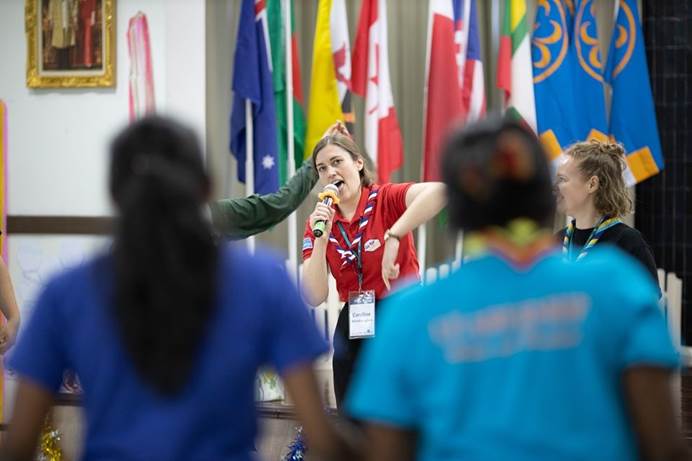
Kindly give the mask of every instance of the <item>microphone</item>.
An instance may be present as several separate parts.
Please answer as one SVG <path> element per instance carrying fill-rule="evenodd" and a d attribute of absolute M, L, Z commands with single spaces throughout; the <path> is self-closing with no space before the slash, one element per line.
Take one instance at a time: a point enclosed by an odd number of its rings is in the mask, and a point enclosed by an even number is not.
<path fill-rule="evenodd" d="M 322 192 L 318 195 L 318 199 L 324 204 L 328 206 L 339 203 L 339 199 L 338 197 L 339 191 L 337 186 L 333 184 L 327 184 L 324 188 Z M 313 233 L 317 238 L 321 237 L 324 233 L 326 224 L 326 221 L 322 220 L 317 220 L 313 225 L 312 229 Z"/>

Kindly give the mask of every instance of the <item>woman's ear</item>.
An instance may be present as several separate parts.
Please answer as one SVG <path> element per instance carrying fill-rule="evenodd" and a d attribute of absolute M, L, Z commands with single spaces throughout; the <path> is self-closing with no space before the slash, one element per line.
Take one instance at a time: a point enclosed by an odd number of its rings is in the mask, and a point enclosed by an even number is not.
<path fill-rule="evenodd" d="M 364 160 L 361 158 L 359 158 L 355 160 L 356 165 L 359 172 L 363 171 L 364 165 Z"/>
<path fill-rule="evenodd" d="M 600 183 L 599 178 L 596 176 L 592 176 L 588 181 L 587 185 L 587 189 L 589 193 L 592 193 L 598 190 Z"/>

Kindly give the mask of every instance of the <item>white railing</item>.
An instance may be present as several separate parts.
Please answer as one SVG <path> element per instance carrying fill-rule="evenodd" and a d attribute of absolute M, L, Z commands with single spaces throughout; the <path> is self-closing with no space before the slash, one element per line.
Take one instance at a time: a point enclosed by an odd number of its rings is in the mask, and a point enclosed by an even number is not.
<path fill-rule="evenodd" d="M 682 280 L 674 273 L 667 273 L 662 269 L 658 269 L 658 275 L 659 285 L 662 293 L 661 306 L 666 317 L 669 329 L 674 345 L 682 350 L 684 348 L 681 341 L 682 311 Z"/>
<path fill-rule="evenodd" d="M 671 336 L 676 346 L 682 348 L 681 339 L 682 311 L 682 280 L 674 273 L 667 273 L 662 269 L 658 269 L 659 284 L 662 294 L 661 305 L 667 320 Z M 342 304 L 339 300 L 334 278 L 329 275 L 329 296 L 326 302 L 321 304 L 313 309 L 313 316 L 318 327 L 328 340 L 331 341 Z M 452 272 L 458 269 L 460 265 L 457 261 L 425 269 L 425 284 L 432 283 L 439 279 L 445 278 Z M 688 351 L 692 359 L 692 347 Z M 302 264 L 299 269 L 302 275 Z"/>

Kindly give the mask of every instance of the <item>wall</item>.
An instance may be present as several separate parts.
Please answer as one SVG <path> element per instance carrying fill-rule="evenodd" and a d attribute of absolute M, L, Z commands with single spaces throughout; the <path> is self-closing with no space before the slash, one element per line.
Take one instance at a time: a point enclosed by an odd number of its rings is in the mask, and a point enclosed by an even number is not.
<path fill-rule="evenodd" d="M 206 122 L 205 75 L 205 0 L 116 0 L 116 87 L 103 89 L 28 89 L 25 84 L 26 62 L 26 41 L 24 31 L 24 0 L 1 0 L 0 5 L 0 64 L 0 97 L 8 106 L 8 215 L 71 216 L 101 216 L 111 214 L 110 201 L 107 193 L 108 143 L 112 136 L 128 122 L 128 81 L 129 63 L 126 34 L 129 19 L 139 11 L 146 13 L 149 24 L 157 108 L 159 112 L 176 116 L 196 128 L 203 143 Z M 9 269 L 15 284 L 17 298 L 24 320 L 29 316 L 35 296 L 41 285 L 55 271 L 83 259 L 106 244 L 101 236 L 9 235 Z M 12 378 L 7 380 L 4 417 L 8 417 L 13 387 Z"/>
<path fill-rule="evenodd" d="M 683 279 L 683 336 L 687 345 L 692 345 L 692 251 L 692 182 L 692 96 L 692 3 L 673 0 L 661 0 L 645 3 L 644 35 L 655 107 L 658 117 L 659 134 L 665 161 L 665 168 L 661 173 L 637 185 L 637 226 L 651 246 L 658 266 L 674 272 Z"/>
<path fill-rule="evenodd" d="M 0 44 L 0 97 L 7 103 L 9 116 L 8 167 L 8 215 L 70 215 L 93 216 L 109 214 L 110 208 L 104 182 L 107 166 L 107 142 L 128 120 L 128 75 L 129 69 L 126 38 L 128 20 L 139 10 L 146 13 L 149 21 L 157 105 L 160 111 L 169 110 L 194 125 L 202 134 L 205 126 L 204 100 L 204 0 L 118 0 L 116 10 L 116 70 L 117 74 L 116 87 L 107 89 L 48 89 L 30 90 L 25 86 L 26 44 L 24 29 L 24 0 L 5 0 L 0 3 L 0 28 L 4 37 Z"/>

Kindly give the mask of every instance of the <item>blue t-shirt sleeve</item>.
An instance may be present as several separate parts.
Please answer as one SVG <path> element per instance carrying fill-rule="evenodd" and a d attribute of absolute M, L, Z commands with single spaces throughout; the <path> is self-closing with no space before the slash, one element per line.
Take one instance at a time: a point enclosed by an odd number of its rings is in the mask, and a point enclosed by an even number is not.
<path fill-rule="evenodd" d="M 377 325 L 377 333 L 375 338 L 366 344 L 362 354 L 346 400 L 346 407 L 349 414 L 355 418 L 400 427 L 413 428 L 416 424 L 416 414 L 414 404 L 413 386 L 409 372 L 411 356 L 406 350 L 411 341 L 409 322 L 404 317 L 411 301 L 406 301 L 403 295 L 395 295 L 378 310 L 381 318 Z"/>
<path fill-rule="evenodd" d="M 271 310 L 269 344 L 269 361 L 279 374 L 282 374 L 295 365 L 309 364 L 329 350 L 329 345 L 319 332 L 312 318 L 295 285 L 283 269 L 277 269 L 272 284 Z"/>
<path fill-rule="evenodd" d="M 621 358 L 623 368 L 628 368 L 636 366 L 657 366 L 667 368 L 677 368 L 680 363 L 679 355 L 673 345 L 666 321 L 658 304 L 658 292 L 642 270 L 638 280 L 632 283 L 633 290 L 627 293 L 625 302 L 632 306 L 624 334 Z"/>
<path fill-rule="evenodd" d="M 17 343 L 11 352 L 8 363 L 9 368 L 21 376 L 30 380 L 52 392 L 58 391 L 62 381 L 63 373 L 67 366 L 63 338 L 68 334 L 61 322 L 59 299 L 56 280 L 48 284 L 39 298 L 25 329 L 21 333 Z"/>
<path fill-rule="evenodd" d="M 621 316 L 621 328 L 620 343 L 615 349 L 621 351 L 618 355 L 619 366 L 623 369 L 638 366 L 654 366 L 668 368 L 677 368 L 679 364 L 679 356 L 672 342 L 666 321 L 658 303 L 658 291 L 643 267 L 628 256 L 621 254 L 611 256 L 616 262 L 618 268 L 610 273 L 611 281 L 608 290 L 618 289 L 617 297 L 610 305 L 615 314 Z"/>

